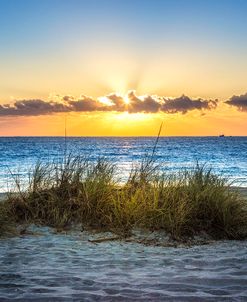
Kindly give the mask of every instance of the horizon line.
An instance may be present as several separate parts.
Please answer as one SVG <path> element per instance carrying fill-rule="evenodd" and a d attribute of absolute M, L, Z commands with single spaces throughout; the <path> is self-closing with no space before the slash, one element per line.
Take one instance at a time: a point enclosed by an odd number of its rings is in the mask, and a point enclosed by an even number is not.
<path fill-rule="evenodd" d="M 107 137 L 111 138 L 127 138 L 125 137 L 133 138 L 140 137 L 144 138 L 149 137 L 157 137 L 157 135 L 109 135 L 68 135 L 67 138 L 103 138 Z M 9 135 L 0 135 L 0 138 L 48 138 L 48 137 L 63 138 L 66 136 L 62 135 Z M 220 133 L 219 135 L 162 135 L 158 136 L 161 138 L 172 137 L 220 137 Z M 247 135 L 224 135 L 224 137 L 247 137 Z"/>

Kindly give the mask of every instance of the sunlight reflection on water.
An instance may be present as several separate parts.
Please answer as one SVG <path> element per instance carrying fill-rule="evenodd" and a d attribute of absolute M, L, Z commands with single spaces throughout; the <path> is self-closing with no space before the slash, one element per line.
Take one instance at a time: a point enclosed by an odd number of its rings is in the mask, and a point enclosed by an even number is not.
<path fill-rule="evenodd" d="M 156 154 L 157 162 L 164 162 L 164 168 L 169 172 L 175 172 L 182 168 L 191 168 L 198 161 L 202 164 L 206 163 L 208 167 L 212 167 L 214 172 L 235 182 L 235 185 L 247 186 L 247 137 L 226 137 L 222 138 L 216 137 L 162 137 L 159 141 Z M 58 161 L 62 159 L 64 155 L 64 138 L 60 137 L 16 137 L 14 138 L 0 138 L 0 150 L 1 154 L 0 169 L 0 191 L 7 191 L 7 185 L 11 187 L 12 179 L 9 175 L 9 169 L 14 173 L 18 174 L 26 181 L 28 170 L 39 160 L 45 162 Z M 155 137 L 115 137 L 111 138 L 103 137 L 99 138 L 95 137 L 69 137 L 67 141 L 68 154 L 77 155 L 89 156 L 93 161 L 99 157 L 105 157 L 117 164 L 121 172 L 121 177 L 124 182 L 131 168 L 132 164 L 138 162 L 146 153 L 151 152 L 155 141 Z"/>

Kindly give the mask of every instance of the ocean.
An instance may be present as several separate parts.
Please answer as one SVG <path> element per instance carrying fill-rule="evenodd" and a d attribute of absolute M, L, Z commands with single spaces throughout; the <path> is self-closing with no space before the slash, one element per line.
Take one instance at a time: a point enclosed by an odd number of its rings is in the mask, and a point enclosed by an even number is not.
<path fill-rule="evenodd" d="M 10 175 L 19 176 L 25 183 L 28 178 L 28 173 L 38 160 L 44 163 L 55 161 L 61 161 L 65 154 L 75 156 L 79 155 L 88 157 L 92 160 L 102 157 L 115 163 L 120 171 L 122 181 L 126 180 L 128 173 L 131 169 L 132 165 L 140 162 L 145 154 L 149 154 L 152 152 L 156 138 L 154 137 L 67 137 L 66 142 L 64 137 L 0 137 L 0 192 L 5 192 L 12 188 L 13 184 L 13 177 Z M 162 168 L 168 173 L 175 172 L 182 168 L 187 169 L 193 168 L 197 162 L 202 165 L 212 168 L 213 172 L 225 178 L 234 185 L 243 187 L 247 187 L 247 137 L 161 137 L 158 142 L 155 156 L 158 164 L 162 162 Z"/>

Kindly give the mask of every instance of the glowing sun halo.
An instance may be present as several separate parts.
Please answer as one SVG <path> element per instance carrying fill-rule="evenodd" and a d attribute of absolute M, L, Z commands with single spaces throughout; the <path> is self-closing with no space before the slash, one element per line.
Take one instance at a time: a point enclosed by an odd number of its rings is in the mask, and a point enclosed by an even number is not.
<path fill-rule="evenodd" d="M 127 106 L 130 102 L 128 96 L 124 96 L 123 99 L 126 105 L 127 103 Z"/>

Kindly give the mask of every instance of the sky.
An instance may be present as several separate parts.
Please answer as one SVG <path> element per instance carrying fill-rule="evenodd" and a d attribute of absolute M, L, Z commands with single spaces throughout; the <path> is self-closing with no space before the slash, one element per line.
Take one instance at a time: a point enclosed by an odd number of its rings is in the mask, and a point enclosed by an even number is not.
<path fill-rule="evenodd" d="M 164 123 L 163 135 L 218 135 L 222 133 L 226 135 L 247 135 L 247 27 L 246 23 L 247 1 L 241 0 L 99 0 L 0 0 L 0 136 L 31 136 L 64 135 L 64 125 L 66 120 L 68 135 L 83 136 L 138 136 L 157 135 L 160 123 Z"/>

